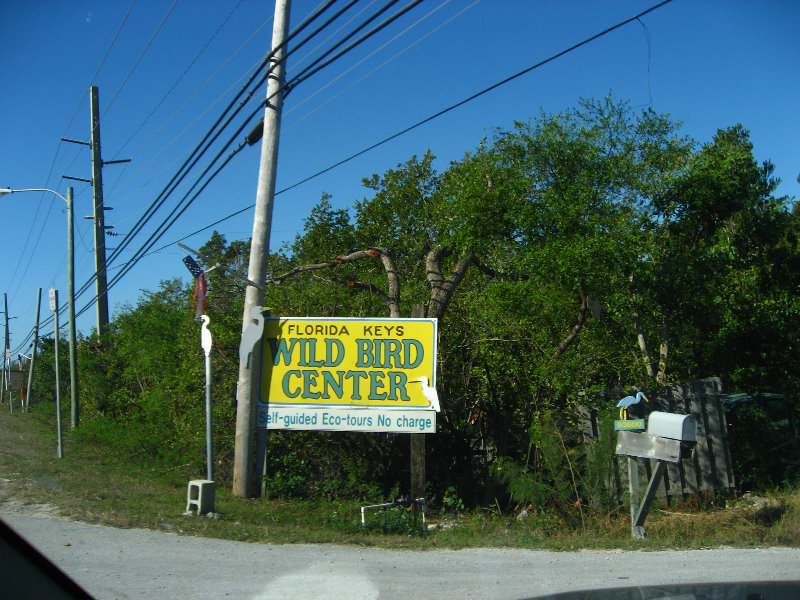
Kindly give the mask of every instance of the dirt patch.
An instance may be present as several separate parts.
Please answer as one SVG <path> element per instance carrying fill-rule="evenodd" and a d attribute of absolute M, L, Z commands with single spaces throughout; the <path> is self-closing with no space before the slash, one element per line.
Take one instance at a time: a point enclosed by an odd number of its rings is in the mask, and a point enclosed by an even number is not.
<path fill-rule="evenodd" d="M 52 518 L 56 518 L 60 516 L 59 509 L 55 506 L 49 504 L 33 503 L 26 503 L 13 498 L 8 498 L 0 502 L 0 514 L 4 513 L 11 514 L 22 514 L 30 516 Z"/>

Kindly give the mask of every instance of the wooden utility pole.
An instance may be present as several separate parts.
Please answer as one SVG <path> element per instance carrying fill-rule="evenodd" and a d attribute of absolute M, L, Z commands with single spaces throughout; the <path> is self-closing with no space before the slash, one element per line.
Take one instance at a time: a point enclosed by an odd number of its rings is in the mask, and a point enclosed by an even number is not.
<path fill-rule="evenodd" d="M 112 209 L 104 206 L 102 178 L 102 169 L 104 165 L 130 162 L 130 159 L 103 161 L 101 155 L 99 96 L 97 86 L 90 86 L 90 143 L 66 138 L 60 138 L 64 141 L 89 146 L 92 153 L 92 179 L 87 179 L 63 175 L 62 178 L 90 183 L 93 188 L 93 216 L 84 218 L 94 219 L 95 270 L 96 274 L 96 293 L 97 333 L 100 338 L 108 330 L 109 315 L 107 291 L 107 278 L 105 236 L 105 230 L 113 228 L 105 226 L 104 211 Z"/>
<path fill-rule="evenodd" d="M 426 442 L 425 438 L 426 434 L 419 434 L 411 433 L 410 438 L 410 489 L 412 501 L 425 497 L 426 479 L 426 471 L 425 452 Z M 412 318 L 420 318 L 424 317 L 424 305 L 420 304 L 414 304 L 412 308 Z M 418 503 L 413 503 L 414 511 L 415 517 L 418 510 Z"/>
<path fill-rule="evenodd" d="M 101 156 L 99 103 L 98 88 L 91 85 L 90 90 L 91 133 L 90 141 L 92 156 L 92 181 L 94 201 L 94 209 L 93 213 L 94 223 L 96 286 L 97 299 L 96 303 L 97 331 L 98 335 L 102 340 L 103 334 L 107 332 L 109 317 L 107 287 L 104 210 L 102 175 L 103 162 Z"/>
<path fill-rule="evenodd" d="M 276 175 L 281 116 L 283 101 L 284 64 L 283 59 L 286 49 L 283 45 L 288 31 L 290 8 L 290 0 L 276 0 L 272 44 L 273 54 L 268 81 L 258 185 L 247 278 L 262 285 L 265 280 L 268 257 Z M 257 497 L 261 491 L 257 480 L 256 457 L 256 416 L 259 390 L 258 385 L 261 363 L 260 343 L 256 343 L 250 359 L 240 366 L 237 390 L 237 412 L 233 483 L 233 495 L 241 497 Z M 252 309 L 263 306 L 264 294 L 263 288 L 247 285 L 244 306 L 242 332 L 247 328 L 252 318 Z"/>
<path fill-rule="evenodd" d="M 8 397 L 10 408 L 13 413 L 13 409 L 10 394 L 10 373 L 8 369 L 10 365 L 9 356 L 10 339 L 7 294 L 3 293 L 4 303 L 4 312 L 5 324 L 4 343 L 2 377 L 3 379 L 2 389 L 0 393 L 2 393 L 2 398 Z"/>
<path fill-rule="evenodd" d="M 40 319 L 40 313 L 42 289 L 38 288 L 37 296 L 36 311 L 33 342 L 31 356 L 29 363 L 28 382 L 25 404 L 25 410 L 30 411 L 30 403 L 33 386 L 33 377 L 38 346 L 38 342 Z"/>

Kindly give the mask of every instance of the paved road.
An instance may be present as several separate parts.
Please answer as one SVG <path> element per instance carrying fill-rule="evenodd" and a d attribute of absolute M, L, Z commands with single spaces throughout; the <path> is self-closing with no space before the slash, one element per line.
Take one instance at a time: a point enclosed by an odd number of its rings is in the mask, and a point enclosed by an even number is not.
<path fill-rule="evenodd" d="M 308 598 L 406 600 L 410 598 L 463 599 L 516 599 L 569 590 L 660 584 L 760 580 L 800 580 L 800 549 L 726 549 L 655 552 L 587 551 L 572 553 L 502 549 L 476 549 L 453 551 L 397 551 L 330 545 L 276 545 L 223 541 L 144 530 L 116 529 L 53 518 L 4 513 L 0 517 L 35 545 L 98 599 L 214 599 L 227 597 L 247 600 Z"/>

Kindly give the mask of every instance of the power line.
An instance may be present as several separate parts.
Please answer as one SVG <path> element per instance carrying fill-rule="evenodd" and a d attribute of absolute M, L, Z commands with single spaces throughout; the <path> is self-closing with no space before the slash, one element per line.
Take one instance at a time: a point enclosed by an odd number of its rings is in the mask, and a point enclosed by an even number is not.
<path fill-rule="evenodd" d="M 673 1 L 665 0 L 664 1 L 631 18 L 621 22 L 562 51 L 490 86 L 478 92 L 459 102 L 452 105 L 361 150 L 289 186 L 277 191 L 275 196 L 295 188 L 324 174 L 425 124 L 459 107 L 556 59 L 629 23 Z M 255 204 L 251 204 L 183 237 L 178 241 L 182 241 L 253 208 Z M 171 243 L 160 248 L 156 252 L 160 251 L 175 244 Z"/>
<path fill-rule="evenodd" d="M 90 85 L 94 83 L 119 36 L 136 3 L 136 0 L 132 0 L 131 4 L 128 9 L 119 26 L 112 40 L 95 73 L 90 81 Z M 74 119 L 74 113 L 72 119 Z"/>
<path fill-rule="evenodd" d="M 111 255 L 108 262 L 111 263 L 129 243 L 133 236 L 137 234 L 153 215 L 164 203 L 169 196 L 174 192 L 177 187 L 219 136 L 222 132 L 243 107 L 255 91 L 266 79 L 269 75 L 269 69 L 261 78 L 245 99 L 239 105 L 220 127 L 220 119 L 217 120 L 213 127 L 188 159 L 183 164 L 179 170 L 173 177 L 161 193 L 147 210 L 145 215 Z M 302 41 L 298 45 L 293 51 L 297 51 L 298 48 L 306 43 L 336 19 L 345 10 L 354 4 L 354 0 L 329 19 Z M 330 1 L 287 37 L 283 45 L 287 43 L 301 31 L 306 26 L 324 10 L 334 2 Z M 405 10 L 401 11 L 393 17 L 394 20 L 421 1 L 417 0 L 409 5 Z M 278 49 L 276 48 L 271 51 L 261 66 L 265 64 Z M 219 126 L 218 132 L 209 139 L 211 132 Z M 284 85 L 277 93 L 284 93 L 288 86 Z M 373 30 L 373 33 L 386 26 L 386 21 L 380 27 Z M 269 100 L 267 99 L 260 103 L 258 110 Z M 348 48 L 348 51 L 359 44 L 355 43 Z M 223 113 L 223 115 L 231 108 L 232 102 Z M 225 147 L 229 147 L 233 140 L 231 139 Z M 359 43 L 370 36 L 365 36 L 357 43 Z M 328 60 L 325 66 L 332 63 L 332 60 Z M 253 79 L 253 76 L 245 87 L 246 88 Z M 344 53 L 340 53 L 337 57 L 341 57 Z M 240 128 L 236 135 L 241 131 L 243 127 Z M 385 8 L 379 12 L 384 12 Z M 199 146 L 204 146 L 200 150 Z M 137 253 L 141 253 L 141 248 Z M 397 1 L 393 0 L 390 4 Z M 242 92 L 237 97 L 241 96 Z M 216 156 L 219 158 L 220 154 Z"/>
<path fill-rule="evenodd" d="M 615 30 L 673 1 L 666 0 L 641 13 L 604 30 L 578 43 L 484 89 L 459 102 L 452 105 L 368 147 L 277 192 L 276 195 L 287 191 L 305 183 L 388 142 L 425 124 L 534 70 Z M 181 238 L 183 240 L 250 209 L 254 206 L 249 206 L 233 213 Z M 196 193 L 191 200 L 195 199 L 241 148 L 232 152 Z M 188 207 L 187 203 L 158 237 L 151 236 L 143 247 L 147 246 L 146 251 L 150 249 L 163 234 Z M 114 283 L 118 282 L 130 269 L 137 262 L 151 252 L 147 252 L 122 266 L 123 271 L 114 278 Z M 169 244 L 160 248 L 154 252 L 162 250 L 173 244 Z M 91 303 L 82 309 L 81 313 L 90 307 Z M 162 226 L 167 223 L 163 220 Z M 210 165 L 204 173 L 208 172 Z"/>
<path fill-rule="evenodd" d="M 187 107 L 216 77 L 220 75 L 233 60 L 237 56 L 251 43 L 267 24 L 273 20 L 271 15 L 251 35 L 236 51 L 232 53 L 204 83 L 195 89 L 193 94 L 141 145 L 133 153 L 134 157 L 139 155 L 175 118 L 184 111 Z M 171 137 L 170 143 L 163 147 L 131 177 L 129 181 L 134 180 L 141 173 L 159 156 L 175 143 L 207 112 L 214 106 L 245 78 L 244 74 L 211 103 L 179 134 Z M 131 163 L 127 163 L 113 185 L 110 194 L 114 192 L 124 172 Z M 257 68 L 254 64 L 251 71 Z"/>
<path fill-rule="evenodd" d="M 178 0 L 175 0 L 164 16 L 156 29 L 153 33 L 131 68 L 130 70 L 107 105 L 102 117 L 105 117 L 108 111 L 125 86 L 152 43 L 155 39 L 177 4 Z"/>
<path fill-rule="evenodd" d="M 388 142 L 425 124 L 522 76 L 619 28 L 667 4 L 673 0 L 664 1 L 629 19 L 625 20 L 594 35 L 582 41 L 484 89 L 459 102 L 452 105 L 346 158 L 292 185 L 277 192 L 279 194 L 299 186 Z M 115 283 L 131 269 L 157 241 L 175 221 L 176 217 L 158 234 L 153 234 L 137 253 L 135 257 L 124 266 L 122 271 L 113 279 Z M 202 191 L 238 150 L 238 148 L 215 172 L 203 185 Z M 199 192 L 190 199 L 187 205 L 182 208 L 177 216 L 183 213 L 191 202 L 198 196 Z M 378 26 L 383 29 L 385 22 Z M 362 36 L 362 40 L 370 34 Z M 280 93 L 287 85 L 276 93 Z M 409 6 L 419 3 L 412 2 Z"/>
<path fill-rule="evenodd" d="M 175 190 L 180 183 L 186 176 L 189 170 L 194 167 L 202 156 L 230 122 L 233 118 L 244 106 L 252 95 L 268 77 L 271 70 L 267 70 L 256 85 L 249 93 L 246 99 L 241 102 L 235 111 L 225 122 L 216 134 L 209 140 L 208 138 L 240 96 L 244 93 L 263 67 L 270 61 L 279 48 L 275 48 L 267 55 L 253 74 L 234 99 L 226 108 L 222 115 L 212 127 L 201 142 L 195 148 L 192 154 L 183 164 L 179 170 L 145 212 L 134 227 L 133 230 L 126 235 L 122 242 L 112 254 L 108 262 L 110 262 L 118 256 L 123 249 L 152 217 L 156 210 L 161 207 L 166 200 Z M 287 38 L 280 47 L 286 44 L 301 32 L 325 11 L 329 7 L 336 1 L 330 0 L 304 20 Z M 78 296 L 84 293 L 97 276 L 96 271 L 91 278 L 85 283 L 77 293 Z M 132 267 L 138 259 L 127 262 L 126 267 L 129 265 Z M 298 44 L 300 47 L 312 37 L 310 36 Z M 245 125 L 241 125 L 236 135 L 241 132 Z M 229 147 L 233 140 L 232 138 L 226 145 L 225 148 Z M 254 116 L 255 113 L 248 118 L 245 124 Z M 196 186 L 200 182 L 198 179 L 192 187 Z M 199 153 L 193 161 L 192 156 L 196 155 L 199 149 Z M 221 151 L 214 160 L 215 162 L 221 154 Z M 204 174 L 210 169 L 210 165 L 204 172 Z M 330 18 L 325 24 L 332 22 Z M 264 101 L 258 107 L 263 107 Z M 163 221 L 159 228 L 163 226 L 165 222 Z M 205 141 L 205 147 L 201 148 Z M 218 169 L 214 176 L 220 171 Z M 141 249 L 136 254 L 141 253 Z M 196 198 L 196 194 L 192 199 Z M 130 269 L 128 267 L 125 272 Z M 158 236 L 163 235 L 163 232 Z M 203 187 L 209 183 L 207 182 Z"/>
<path fill-rule="evenodd" d="M 239 0 L 233 8 L 223 20 L 215 31 L 181 74 L 173 83 L 169 89 L 156 104 L 151 111 L 118 150 L 117 155 L 128 145 L 133 138 L 147 123 L 175 89 L 192 68 L 220 32 L 225 26 L 244 0 Z"/>
<path fill-rule="evenodd" d="M 109 288 L 121 279 L 145 254 L 176 221 L 199 195 L 199 194 L 234 156 L 244 147 L 242 143 L 209 178 L 195 195 L 188 199 L 188 195 L 195 186 L 199 184 L 200 180 L 220 157 L 224 151 L 242 131 L 246 125 L 269 100 L 268 98 L 261 102 L 256 110 L 239 128 L 220 152 L 216 156 L 211 163 L 195 182 L 187 193 L 179 202 L 167 218 L 173 217 L 168 224 L 165 219 L 156 230 L 125 265 L 109 284 Z M 235 115 L 245 103 L 241 103 L 237 110 L 226 121 L 219 130 L 205 146 L 198 157 L 191 164 L 167 193 L 165 197 L 159 201 L 159 208 L 169 195 L 174 192 L 178 185 L 203 154 L 207 151 L 211 144 L 227 126 Z M 336 58 L 341 57 L 377 32 L 418 4 L 422 0 L 417 0 L 375 28 L 369 33 L 352 44 L 344 51 L 339 53 Z M 332 17 L 320 28 L 300 43 L 298 47 L 305 43 L 336 18 L 343 12 L 341 11 Z M 91 279 L 81 287 L 77 295 L 80 296 L 91 285 L 91 281 L 97 276 L 96 272 Z M 284 93 L 288 86 L 284 85 L 274 94 Z M 328 60 L 324 66 L 332 64 L 334 60 Z M 262 81 L 268 77 L 269 71 L 263 76 Z M 292 34 L 296 35 L 300 28 Z M 288 42 L 292 35 L 283 43 Z M 114 253 L 118 254 L 120 247 Z M 352 1 L 347 7 L 352 6 Z M 274 54 L 276 49 L 269 54 Z M 89 307 L 85 307 L 81 310 L 85 310 Z M 148 221 L 152 214 L 147 217 Z M 315 72 L 321 70 L 316 68 Z M 385 12 L 385 8 L 381 12 Z"/>
<path fill-rule="evenodd" d="M 245 84 L 229 103 L 215 122 L 167 184 L 146 210 L 128 234 L 123 239 L 116 249 L 109 257 L 107 263 L 112 264 L 122 251 L 147 223 L 194 166 L 230 122 L 246 104 L 258 88 L 268 77 L 270 70 L 263 74 L 259 81 L 220 128 L 216 134 L 211 137 L 214 131 L 224 119 L 226 115 L 233 107 L 260 73 L 262 68 L 271 60 L 278 48 L 267 54 Z M 333 4 L 336 0 L 330 0 L 311 15 L 293 32 L 287 37 L 282 46 L 302 31 L 312 22 L 321 15 L 323 11 Z"/>
<path fill-rule="evenodd" d="M 290 130 L 303 120 L 307 118 L 366 79 L 379 70 L 420 43 L 479 3 L 482 0 L 475 0 L 425 34 L 404 47 L 389 58 L 359 78 L 331 96 L 327 96 L 324 102 L 295 121 L 289 126 L 283 129 L 284 132 Z M 422 17 L 417 21 L 399 33 L 314 92 L 303 100 L 295 104 L 291 109 L 284 111 L 284 118 L 315 97 L 382 50 L 396 41 L 430 17 L 453 0 L 444 0 L 443 2 Z"/>
<path fill-rule="evenodd" d="M 136 0 L 133 0 L 121 22 L 94 75 L 92 81 L 97 77 L 111 51 L 136 3 Z M 31 259 L 35 253 L 44 230 L 49 215 L 55 202 L 55 198 L 51 197 L 51 201 L 44 221 L 42 224 L 40 232 L 29 255 L 29 259 L 25 269 L 27 272 Z M 21 251 L 20 257 L 12 275 L 11 280 L 15 277 L 26 251 L 34 225 L 32 224 Z M 61 138 L 65 137 L 80 109 L 83 104 L 84 95 L 79 102 L 71 116 L 65 128 Z M 59 150 L 64 141 L 59 141 L 59 143 L 45 183 L 45 187 L 50 187 L 50 182 L 55 166 Z M 32 222 L 35 223 L 40 211 L 44 194 L 43 192 Z M 22 283 L 21 279 L 11 300 L 14 299 Z M 76 150 L 75 157 L 70 164 L 71 165 L 77 157 L 78 153 Z"/>
<path fill-rule="evenodd" d="M 287 191 L 305 183 L 397 138 L 478 98 L 490 92 L 583 46 L 612 32 L 629 23 L 637 20 L 641 17 L 673 1 L 674 0 L 666 0 L 634 16 L 604 30 L 578 43 L 500 81 L 418 122 L 360 151 L 355 153 L 340 161 L 280 191 Z"/>
<path fill-rule="evenodd" d="M 407 5 L 346 47 L 326 61 L 308 67 L 296 76 L 291 81 L 289 85 L 295 86 L 304 81 L 318 72 L 331 64 L 368 39 L 379 32 L 415 7 L 420 4 L 423 0 L 414 0 Z M 381 14 L 390 6 L 394 4 L 397 0 L 392 0 L 387 6 L 357 29 L 355 33 L 368 23 Z M 353 35 L 351 34 L 333 48 L 337 47 L 347 39 Z M 327 52 L 322 58 L 328 54 Z"/>

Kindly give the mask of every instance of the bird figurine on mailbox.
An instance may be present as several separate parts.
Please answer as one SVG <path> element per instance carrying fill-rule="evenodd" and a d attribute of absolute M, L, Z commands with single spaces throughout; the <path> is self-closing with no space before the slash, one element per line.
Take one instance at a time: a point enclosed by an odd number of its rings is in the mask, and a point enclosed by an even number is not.
<path fill-rule="evenodd" d="M 639 404 L 643 400 L 648 403 L 648 400 L 642 391 L 638 391 L 635 396 L 630 395 L 623 398 L 618 402 L 617 407 L 620 408 L 620 420 L 628 420 L 628 408 L 633 405 Z"/>

